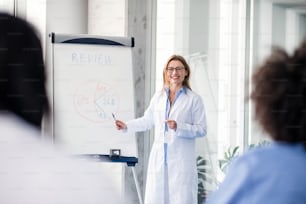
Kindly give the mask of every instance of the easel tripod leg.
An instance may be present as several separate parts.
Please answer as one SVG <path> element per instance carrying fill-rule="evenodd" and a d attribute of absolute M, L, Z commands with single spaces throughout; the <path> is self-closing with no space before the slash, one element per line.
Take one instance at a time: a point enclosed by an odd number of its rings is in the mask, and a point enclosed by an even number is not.
<path fill-rule="evenodd" d="M 136 187 L 137 193 L 138 194 L 139 204 L 143 204 L 143 199 L 142 198 L 140 189 L 137 177 L 135 170 L 135 167 L 131 167 L 132 169 L 132 171 Z"/>

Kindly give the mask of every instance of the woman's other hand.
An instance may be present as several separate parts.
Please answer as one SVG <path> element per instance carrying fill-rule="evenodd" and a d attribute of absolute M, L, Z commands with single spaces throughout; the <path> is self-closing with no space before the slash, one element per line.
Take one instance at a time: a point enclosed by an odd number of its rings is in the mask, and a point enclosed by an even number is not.
<path fill-rule="evenodd" d="M 175 120 L 173 120 L 170 119 L 165 121 L 166 122 L 168 127 L 171 129 L 176 130 L 177 128 L 177 124 Z"/>

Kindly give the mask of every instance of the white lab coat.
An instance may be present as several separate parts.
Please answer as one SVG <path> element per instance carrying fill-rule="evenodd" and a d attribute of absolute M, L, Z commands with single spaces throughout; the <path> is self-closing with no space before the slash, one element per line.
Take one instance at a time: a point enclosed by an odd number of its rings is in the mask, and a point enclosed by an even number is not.
<path fill-rule="evenodd" d="M 168 168 L 169 204 L 197 204 L 197 173 L 195 149 L 195 138 L 205 136 L 206 134 L 206 119 L 204 105 L 201 97 L 187 88 L 183 88 L 181 93 L 172 106 L 168 118 L 177 121 L 177 127 L 176 131 L 169 129 L 166 134 L 167 138 L 165 141 L 165 119 L 167 99 L 168 97 L 166 91 L 157 92 L 152 98 L 149 106 L 142 117 L 127 122 L 127 131 L 135 132 L 148 130 L 155 126 L 155 136 L 153 145 L 151 151 L 148 166 L 147 179 L 145 197 L 145 204 L 164 204 L 164 142 L 168 142 Z"/>

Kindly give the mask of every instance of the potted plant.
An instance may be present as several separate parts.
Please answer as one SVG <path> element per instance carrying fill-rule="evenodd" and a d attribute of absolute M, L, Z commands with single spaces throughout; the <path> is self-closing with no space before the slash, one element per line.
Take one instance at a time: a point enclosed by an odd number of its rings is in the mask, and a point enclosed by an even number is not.
<path fill-rule="evenodd" d="M 225 173 L 228 167 L 232 160 L 238 156 L 239 154 L 239 146 L 235 146 L 233 149 L 229 147 L 225 153 L 224 154 L 224 158 L 220 160 L 219 161 L 219 167 L 223 173 Z"/>
<path fill-rule="evenodd" d="M 239 156 L 239 146 L 235 146 L 234 148 L 229 147 L 225 153 L 224 154 L 224 158 L 220 160 L 219 161 L 219 167 L 223 173 L 226 173 L 226 171 L 229 165 L 233 160 L 234 159 Z M 256 144 L 250 144 L 248 147 L 248 149 L 250 149 L 266 145 L 269 145 L 269 141 L 264 140 Z"/>
<path fill-rule="evenodd" d="M 197 162 L 198 180 L 198 204 L 202 204 L 205 200 L 210 191 L 212 190 L 212 189 L 208 187 L 216 184 L 216 177 L 215 179 L 213 172 L 212 167 L 203 156 L 198 156 L 196 160 Z"/>

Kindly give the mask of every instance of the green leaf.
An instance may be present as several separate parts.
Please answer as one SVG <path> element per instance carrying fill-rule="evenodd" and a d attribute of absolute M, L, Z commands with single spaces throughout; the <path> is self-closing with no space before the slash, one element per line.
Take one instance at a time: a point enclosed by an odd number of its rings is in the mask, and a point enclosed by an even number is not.
<path fill-rule="evenodd" d="M 236 146 L 233 151 L 233 152 L 232 156 L 236 156 L 236 155 L 238 152 L 239 146 Z"/>

